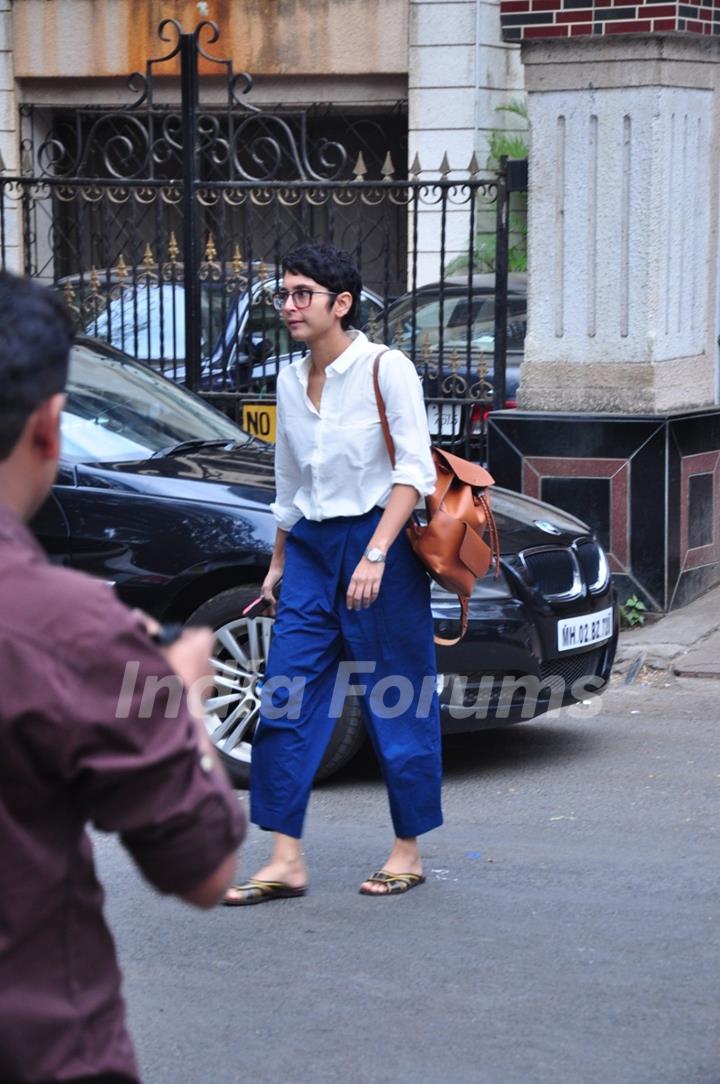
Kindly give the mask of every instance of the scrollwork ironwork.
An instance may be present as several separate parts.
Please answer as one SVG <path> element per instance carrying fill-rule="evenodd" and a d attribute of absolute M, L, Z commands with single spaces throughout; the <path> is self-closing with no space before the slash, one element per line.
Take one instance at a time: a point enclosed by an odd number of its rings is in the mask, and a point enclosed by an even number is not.
<path fill-rule="evenodd" d="M 220 30 L 210 19 L 199 22 L 192 34 L 197 56 L 224 69 L 226 103 L 215 112 L 205 109 L 199 111 L 195 133 L 183 132 L 181 113 L 175 108 L 156 104 L 154 86 L 157 69 L 175 60 L 181 50 L 183 30 L 177 19 L 167 18 L 160 23 L 159 38 L 170 46 L 164 53 L 147 61 L 145 72 L 135 71 L 126 80 L 132 99 L 110 110 L 80 109 L 70 121 L 60 118 L 34 147 L 33 136 L 23 141 L 23 173 L 78 180 L 101 175 L 119 181 L 179 177 L 184 139 L 192 137 L 196 143 L 199 159 L 207 165 L 206 179 L 258 183 L 281 180 L 325 182 L 351 176 L 352 165 L 362 161 L 364 172 L 363 145 L 350 148 L 337 138 L 311 137 L 310 122 L 327 117 L 316 109 L 274 111 L 262 109 L 247 100 L 254 81 L 248 72 L 234 72 L 231 60 L 213 54 L 207 47 L 219 40 Z M 388 151 L 380 172 L 385 183 L 392 183 L 397 172 Z M 32 121 L 33 108 L 28 107 L 24 115 Z"/>
<path fill-rule="evenodd" d="M 473 276 L 493 246 L 483 236 L 492 233 L 499 188 L 495 175 L 481 176 L 475 156 L 466 171 L 453 170 L 446 155 L 439 170 L 425 171 L 416 155 L 407 178 L 404 149 L 405 126 L 392 114 L 379 118 L 346 118 L 328 105 L 303 110 L 259 108 L 248 99 L 253 79 L 211 50 L 221 35 L 216 24 L 204 19 L 185 39 L 179 21 L 165 18 L 159 32 L 166 50 L 128 78 L 129 102 L 106 110 L 90 107 L 55 116 L 53 124 L 31 106 L 21 106 L 21 176 L 0 178 L 3 198 L 20 209 L 27 271 L 53 280 L 64 293 L 81 326 L 97 335 L 111 324 L 105 308 L 119 300 L 122 320 L 135 321 L 130 338 L 138 343 L 138 290 L 156 289 L 164 298 L 186 289 L 186 299 L 215 291 L 215 318 L 224 320 L 236 297 L 251 290 L 263 338 L 280 341 L 269 299 L 284 252 L 297 242 L 322 235 L 356 255 L 366 284 L 377 293 L 366 317 L 369 337 L 396 345 L 410 356 L 433 402 L 450 402 L 454 411 L 492 400 L 494 359 L 478 348 L 491 342 L 486 324 L 479 333 L 473 326 Z M 218 65 L 226 89 L 223 108 L 184 112 L 197 120 L 193 131 L 178 110 L 155 102 L 153 85 L 160 66 L 187 57 L 189 36 L 203 62 Z M 396 323 L 390 301 L 416 286 L 438 281 L 441 301 L 435 325 L 420 318 L 417 304 Z M 431 259 L 418 230 L 424 218 L 439 238 L 439 249 Z M 188 222 L 193 222 L 198 243 L 184 262 Z M 192 170 L 187 167 L 188 138 L 193 140 L 197 158 Z M 454 288 L 446 294 L 441 282 L 452 274 Z M 457 237 L 467 224 L 466 251 Z M 37 146 L 32 139 L 39 130 L 44 136 Z"/>

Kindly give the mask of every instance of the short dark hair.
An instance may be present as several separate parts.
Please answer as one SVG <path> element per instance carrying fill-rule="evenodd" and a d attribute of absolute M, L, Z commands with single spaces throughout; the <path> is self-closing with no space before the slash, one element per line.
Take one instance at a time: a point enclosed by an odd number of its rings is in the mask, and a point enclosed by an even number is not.
<path fill-rule="evenodd" d="M 353 300 L 350 310 L 342 319 L 342 328 L 347 329 L 352 326 L 358 314 L 362 283 L 358 268 L 349 253 L 326 243 L 308 243 L 295 246 L 282 260 L 282 272 L 306 275 L 335 294 L 351 292 Z"/>
<path fill-rule="evenodd" d="M 14 448 L 29 418 L 39 405 L 64 389 L 67 378 L 69 355 L 74 333 L 72 318 L 66 305 L 56 292 L 29 279 L 18 277 L 7 272 L 0 272 L 0 460 L 6 459 Z"/>

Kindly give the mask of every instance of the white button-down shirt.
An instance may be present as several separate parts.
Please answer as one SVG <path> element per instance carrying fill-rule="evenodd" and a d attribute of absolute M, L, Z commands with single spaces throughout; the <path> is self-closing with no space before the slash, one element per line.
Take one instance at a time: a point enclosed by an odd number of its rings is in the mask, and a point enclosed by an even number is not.
<path fill-rule="evenodd" d="M 361 515 L 375 506 L 385 507 L 394 483 L 413 486 L 423 498 L 435 489 L 436 474 L 430 451 L 430 438 L 420 379 L 411 361 L 398 350 L 390 350 L 381 356 L 379 380 L 397 460 L 393 470 L 384 439 L 373 387 L 372 364 L 382 347 L 371 343 L 362 332 L 351 332 L 352 344 L 327 368 L 319 411 L 307 395 L 310 360 L 309 355 L 280 371 L 277 382 L 276 495 L 272 508 L 278 527 L 288 531 L 301 518 L 318 521 L 333 517 Z"/>

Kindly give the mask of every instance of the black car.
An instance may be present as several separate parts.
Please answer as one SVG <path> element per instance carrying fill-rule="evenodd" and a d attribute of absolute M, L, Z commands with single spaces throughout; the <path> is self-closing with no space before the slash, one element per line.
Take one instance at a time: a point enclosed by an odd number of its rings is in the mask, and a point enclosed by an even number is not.
<path fill-rule="evenodd" d="M 303 354 L 303 346 L 293 342 L 287 329 L 272 305 L 272 295 L 283 284 L 260 263 L 254 267 L 254 278 L 238 274 L 229 279 L 221 277 L 219 264 L 217 279 L 210 276 L 200 282 L 200 313 L 201 355 L 199 391 L 240 391 L 259 395 L 274 394 L 277 371 Z M 85 333 L 108 343 L 181 383 L 187 382 L 185 331 L 185 291 L 182 282 L 142 276 L 135 281 L 116 282 L 117 271 L 96 272 L 97 292 L 85 297 L 80 317 Z M 365 288 L 360 299 L 359 320 L 365 323 L 382 305 L 379 295 Z M 80 288 L 75 278 L 61 282 L 77 294 Z"/>
<path fill-rule="evenodd" d="M 482 447 L 484 422 L 493 405 L 494 387 L 495 297 L 495 275 L 475 274 L 470 285 L 467 276 L 451 276 L 441 282 L 429 283 L 399 297 L 384 309 L 378 298 L 364 297 L 358 323 L 372 342 L 386 342 L 411 357 L 422 379 L 430 434 L 434 442 L 453 448 Z M 527 275 L 513 272 L 508 278 L 505 407 L 516 407 L 527 322 Z M 281 358 L 259 358 L 251 368 L 251 388 L 274 396 L 277 371 L 293 359 L 287 349 Z M 288 336 L 283 324 L 282 333 Z"/>
<path fill-rule="evenodd" d="M 426 284 L 394 301 L 378 322 L 388 328 L 388 342 L 411 358 L 422 376 L 430 431 L 435 441 L 444 443 L 480 433 L 483 420 L 492 405 L 494 390 L 495 298 L 495 274 L 475 274 L 470 285 L 467 275 L 452 276 L 440 282 Z M 505 407 L 516 407 L 527 322 L 527 277 L 523 272 L 508 275 Z M 475 407 L 458 406 L 460 400 L 475 401 Z"/>
<path fill-rule="evenodd" d="M 273 624 L 268 617 L 244 618 L 241 611 L 257 596 L 270 557 L 276 528 L 268 506 L 273 496 L 273 448 L 252 437 L 195 396 L 131 358 L 92 340 L 80 340 L 73 349 L 67 403 L 63 417 L 63 455 L 56 486 L 32 526 L 54 560 L 114 583 L 119 597 L 165 621 L 207 624 L 214 629 L 215 694 L 208 703 L 208 728 L 235 783 L 247 786 L 263 671 Z M 502 551 L 500 574 L 481 579 L 471 600 L 469 631 L 460 645 L 438 649 L 439 683 L 444 731 L 472 731 L 513 722 L 585 697 L 604 685 L 610 673 L 617 635 L 617 610 L 606 557 L 585 524 L 552 507 L 499 489 L 493 495 Z M 327 776 L 344 764 L 361 745 L 365 733 L 358 700 L 349 698 L 318 775 Z M 446 636 L 456 627 L 457 600 L 434 585 L 432 597 L 437 633 Z"/>

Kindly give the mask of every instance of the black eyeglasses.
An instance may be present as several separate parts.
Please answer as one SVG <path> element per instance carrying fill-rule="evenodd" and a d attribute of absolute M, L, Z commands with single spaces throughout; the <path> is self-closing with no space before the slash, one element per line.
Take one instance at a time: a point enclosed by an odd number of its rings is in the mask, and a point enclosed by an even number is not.
<path fill-rule="evenodd" d="M 310 306 L 314 294 L 336 297 L 336 293 L 314 289 L 306 287 L 299 287 L 290 291 L 283 289 L 276 291 L 273 295 L 272 302 L 274 307 L 277 311 L 281 311 L 290 297 L 294 305 L 297 309 L 304 309 Z"/>

